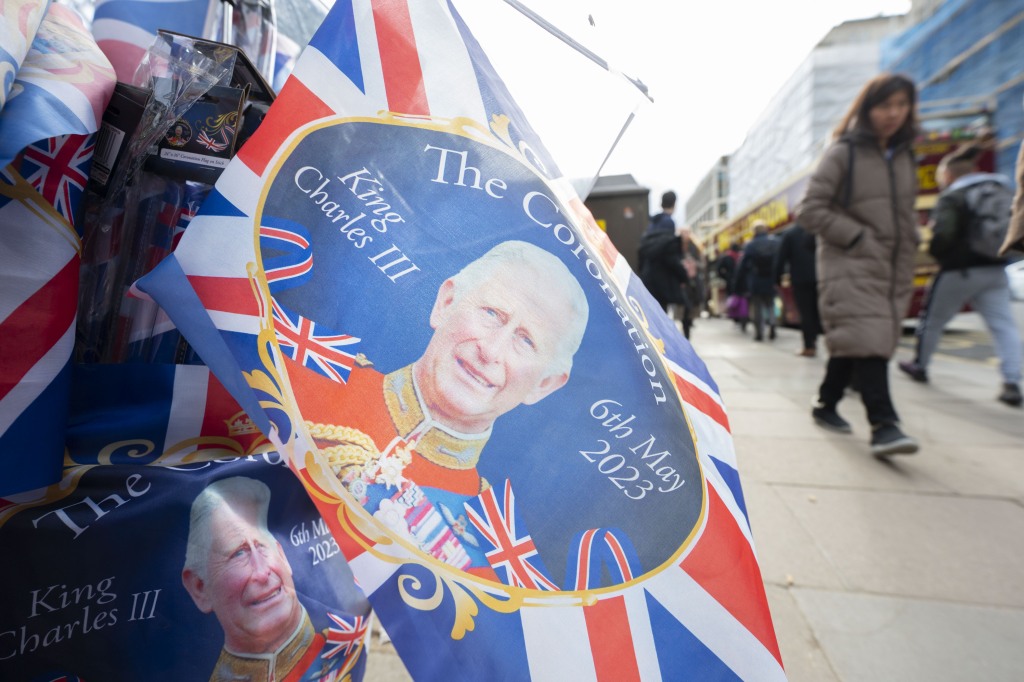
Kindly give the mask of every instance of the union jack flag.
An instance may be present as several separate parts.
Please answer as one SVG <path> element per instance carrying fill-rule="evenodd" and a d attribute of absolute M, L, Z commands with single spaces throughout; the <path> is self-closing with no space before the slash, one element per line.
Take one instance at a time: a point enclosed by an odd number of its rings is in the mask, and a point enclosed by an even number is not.
<path fill-rule="evenodd" d="M 138 66 L 156 37 L 158 29 L 165 29 L 188 35 L 198 36 L 205 35 L 205 24 L 211 0 L 170 0 L 163 2 L 153 2 L 149 0 L 96 0 L 92 30 L 100 49 L 105 53 L 115 69 L 119 80 L 127 82 L 131 81 Z"/>
<path fill-rule="evenodd" d="M 185 194 L 173 233 L 171 247 L 173 252 L 189 224 L 196 214 L 203 201 L 209 193 L 210 186 L 203 183 L 190 181 L 185 184 Z"/>
<path fill-rule="evenodd" d="M 0 101 L 0 185 L 0 338 L 4 347 L 0 363 L 0 494 L 24 491 L 59 481 L 64 449 L 64 419 L 70 387 L 70 361 L 74 342 L 81 241 L 71 224 L 86 181 L 94 134 L 115 85 L 114 73 L 76 12 L 61 4 L 30 2 L 14 8 L 8 2 L 0 12 L 0 64 L 6 69 L 2 91 L 19 92 L 17 97 Z M 11 37 L 20 44 L 20 35 L 30 42 L 17 50 L 15 65 L 8 60 Z"/>
<path fill-rule="evenodd" d="M 345 382 L 353 367 L 355 355 L 347 352 L 343 348 L 358 343 L 360 339 L 350 335 L 319 331 L 315 322 L 300 315 L 289 313 L 277 300 L 272 300 L 275 334 L 282 350 L 289 358 L 337 382 Z"/>
<path fill-rule="evenodd" d="M 87 182 L 95 145 L 95 134 L 83 135 L 74 134 L 49 138 L 27 146 L 24 150 L 20 170 L 22 176 L 74 227 L 77 221 L 75 215 L 81 205 L 81 197 Z"/>
<path fill-rule="evenodd" d="M 327 644 L 321 658 L 330 659 L 339 655 L 348 656 L 352 653 L 358 652 L 364 640 L 370 622 L 366 618 L 358 614 L 351 623 L 337 615 L 327 612 L 328 618 L 338 625 L 338 629 L 329 626 L 326 635 Z"/>
<path fill-rule="evenodd" d="M 467 517 L 491 548 L 484 550 L 488 561 L 505 584 L 532 589 L 556 591 L 558 587 L 547 576 L 532 538 L 526 531 L 524 522 L 516 514 L 514 497 L 510 481 L 506 479 L 500 494 L 492 487 L 476 498 L 466 503 Z"/>
<path fill-rule="evenodd" d="M 233 387 L 233 394 L 258 426 L 311 458 L 295 458 L 295 470 L 312 493 L 362 589 L 389 630 L 414 679 L 437 679 L 471 669 L 473 678 L 515 679 L 632 680 L 735 679 L 782 682 L 785 676 L 754 551 L 724 405 L 708 370 L 600 230 L 578 228 L 583 204 L 550 158 L 467 26 L 447 0 L 337 0 L 259 129 L 229 164 L 176 252 L 140 283 L 183 328 L 190 324 L 198 353 Z M 436 572 L 412 543 L 373 545 L 338 522 L 344 504 L 323 487 L 321 454 L 282 410 L 264 408 L 259 392 L 238 381 L 238 370 L 262 369 L 263 289 L 251 286 L 252 263 L 258 263 L 273 295 L 269 258 L 284 252 L 298 268 L 302 246 L 268 248 L 267 215 L 296 215 L 281 209 L 286 199 L 264 200 L 283 163 L 290 161 L 296 133 L 306 134 L 361 117 L 387 124 L 393 116 L 476 121 L 484 129 L 497 120 L 503 140 L 522 141 L 541 156 L 547 192 L 566 206 L 567 224 L 578 242 L 590 244 L 604 297 L 611 301 L 638 300 L 667 395 L 667 401 L 644 415 L 673 445 L 673 455 L 694 472 L 688 482 L 696 512 L 677 538 L 666 536 L 657 553 L 641 548 L 644 562 L 663 562 L 652 570 L 616 560 L 625 582 L 585 595 L 559 594 L 539 555 L 563 561 L 571 543 L 551 540 L 550 529 L 562 530 L 571 517 L 568 504 L 532 521 L 534 535 L 527 534 L 507 483 L 465 504 L 481 554 L 515 589 L 492 581 L 474 583 L 498 595 L 531 587 L 546 591 L 518 600 L 520 608 L 496 610 L 477 600 L 453 599 L 454 591 L 438 590 L 444 601 L 425 610 L 410 603 L 410 588 L 417 586 L 416 603 L 422 603 Z M 617 317 L 628 316 L 639 329 L 641 316 L 625 305 L 604 325 L 591 320 L 588 335 L 603 334 L 601 344 L 584 342 L 573 371 L 575 385 L 609 386 L 608 347 L 636 348 Z M 425 211 L 406 233 L 410 243 L 437 244 L 430 267 L 440 276 L 462 259 L 455 234 L 478 238 L 478 225 L 445 219 L 440 225 Z M 342 312 L 354 331 L 366 310 L 366 324 L 377 324 L 384 306 L 416 307 L 409 293 L 392 289 L 367 306 L 336 296 L 322 303 L 322 320 Z M 553 473 L 564 465 L 551 457 L 553 439 L 575 444 L 579 434 L 567 423 L 544 434 L 515 433 L 513 448 Z M 599 496 L 582 494 L 573 502 L 581 513 L 600 513 L 582 529 L 604 526 Z M 409 152 L 365 150 L 366 163 L 388 171 Z M 613 368 L 640 391 L 650 385 L 646 374 L 630 375 L 639 365 L 627 363 Z M 401 367 L 409 358 L 394 353 L 390 338 L 375 360 Z M 636 511 L 655 531 L 667 528 L 662 514 Z M 547 513 L 555 510 L 533 505 L 545 493 L 533 488 L 519 500 Z M 608 570 L 618 550 L 605 542 L 598 548 Z M 353 291 L 365 281 L 345 273 L 338 285 Z M 512 239 L 517 228 L 496 228 L 486 239 Z M 367 331 L 362 342 L 372 353 L 378 341 Z M 399 172 L 384 184 L 398 189 Z M 320 272 L 334 266 L 318 256 Z M 453 627 L 453 608 L 463 609 Z"/>
<path fill-rule="evenodd" d="M 215 152 L 223 152 L 228 146 L 227 142 L 220 142 L 210 137 L 206 131 L 201 131 L 197 138 L 198 143 L 209 150 Z"/>

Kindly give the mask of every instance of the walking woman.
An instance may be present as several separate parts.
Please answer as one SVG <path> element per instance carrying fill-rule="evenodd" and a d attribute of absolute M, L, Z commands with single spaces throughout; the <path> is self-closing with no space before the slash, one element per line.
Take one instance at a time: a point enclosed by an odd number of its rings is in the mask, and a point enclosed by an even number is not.
<path fill-rule="evenodd" d="M 916 130 L 914 82 L 901 75 L 881 74 L 866 84 L 834 133 L 835 140 L 816 168 L 798 212 L 800 224 L 818 237 L 816 254 L 819 283 L 819 308 L 829 354 L 826 372 L 811 414 L 821 427 L 850 434 L 851 425 L 839 415 L 836 408 L 847 386 L 854 380 L 871 424 L 871 453 L 877 457 L 917 452 L 918 442 L 901 431 L 888 384 L 888 363 L 897 346 L 912 290 L 914 256 L 918 243 L 914 205 L 917 188 L 916 163 L 911 146 Z"/>

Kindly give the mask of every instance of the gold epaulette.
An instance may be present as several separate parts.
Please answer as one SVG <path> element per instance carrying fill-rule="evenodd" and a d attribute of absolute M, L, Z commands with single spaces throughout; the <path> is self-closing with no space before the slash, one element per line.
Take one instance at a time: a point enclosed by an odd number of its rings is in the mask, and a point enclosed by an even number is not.
<path fill-rule="evenodd" d="M 362 467 L 379 457 L 381 453 L 370 436 L 355 428 L 330 424 L 316 423 L 306 420 L 305 425 L 311 437 L 318 441 L 337 444 L 326 447 L 320 447 L 320 452 L 325 456 L 334 474 L 340 477 L 351 467 Z"/>

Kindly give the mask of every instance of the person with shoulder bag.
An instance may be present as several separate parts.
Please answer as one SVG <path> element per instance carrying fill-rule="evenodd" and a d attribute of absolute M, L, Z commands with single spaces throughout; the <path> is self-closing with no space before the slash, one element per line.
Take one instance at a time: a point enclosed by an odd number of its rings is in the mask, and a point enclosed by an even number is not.
<path fill-rule="evenodd" d="M 824 379 L 811 409 L 815 422 L 825 428 L 847 434 L 853 429 L 837 412 L 837 406 L 850 382 L 856 381 L 871 428 L 870 451 L 877 457 L 918 452 L 918 442 L 902 432 L 889 388 L 888 364 L 895 351 L 912 293 L 914 257 L 919 241 L 914 203 L 918 188 L 916 162 L 911 145 L 916 133 L 916 87 L 909 78 L 896 74 L 880 74 L 865 85 L 835 131 L 835 140 L 825 153 L 810 180 L 807 192 L 797 211 L 800 224 L 817 237 L 818 304 L 829 356 Z"/>
<path fill-rule="evenodd" d="M 744 248 L 735 277 L 737 282 L 735 289 L 747 293 L 755 329 L 754 341 L 763 341 L 764 331 L 767 325 L 769 339 L 774 340 L 776 336 L 775 305 L 775 282 L 773 276 L 773 271 L 775 256 L 778 249 L 778 241 L 774 236 L 769 234 L 769 226 L 762 220 L 756 220 L 752 226 L 754 235 Z"/>
<path fill-rule="evenodd" d="M 798 223 L 794 223 L 783 235 L 774 264 L 774 275 L 776 286 L 781 289 L 783 276 L 788 269 L 792 294 L 798 311 L 803 342 L 802 347 L 796 354 L 801 357 L 816 357 L 817 338 L 821 333 L 821 324 L 818 312 L 818 299 L 816 266 L 815 262 L 816 238 L 810 234 Z"/>
<path fill-rule="evenodd" d="M 960 148 L 943 158 L 937 167 L 937 177 L 942 190 L 934 211 L 933 234 L 928 250 L 941 267 L 931 285 L 926 304 L 917 329 L 917 346 L 914 360 L 898 362 L 899 368 L 917 382 L 928 383 L 927 369 L 945 327 L 967 304 L 982 317 L 993 339 L 1000 362 L 1003 385 L 997 399 L 1008 405 L 1017 407 L 1024 403 L 1020 387 L 1022 364 L 1021 340 L 1012 310 L 1008 278 L 1005 269 L 1008 260 L 998 254 L 1007 234 L 1014 192 L 1010 179 L 1004 175 L 979 172 L 978 161 L 987 145 L 994 142 L 994 136 L 983 135 L 978 141 Z"/>

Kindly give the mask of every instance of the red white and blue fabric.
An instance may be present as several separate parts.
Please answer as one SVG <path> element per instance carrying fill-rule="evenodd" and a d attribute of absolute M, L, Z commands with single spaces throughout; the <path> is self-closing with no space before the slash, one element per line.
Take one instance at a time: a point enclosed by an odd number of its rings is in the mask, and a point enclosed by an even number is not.
<path fill-rule="evenodd" d="M 264 215 L 260 228 L 259 236 L 261 251 L 265 254 L 263 262 L 268 285 L 272 294 L 308 282 L 313 267 L 313 258 L 309 233 L 305 226 L 292 221 Z"/>
<path fill-rule="evenodd" d="M 337 627 L 329 626 L 326 635 L 326 642 L 321 658 L 329 659 L 341 656 L 346 658 L 354 654 L 358 653 L 365 639 L 369 623 L 369 619 L 362 616 L 357 616 L 350 622 L 343 617 L 327 612 L 327 616 Z"/>
<path fill-rule="evenodd" d="M 72 134 L 87 135 L 96 131 L 110 96 L 110 83 L 115 80 L 112 68 L 75 11 L 63 5 L 53 4 L 49 9 L 16 76 L 0 115 L 0 167 L 6 166 L 28 145 L 51 138 Z"/>
<path fill-rule="evenodd" d="M 172 239 L 172 250 L 176 248 L 187 227 L 195 216 L 210 190 L 210 186 L 203 183 L 190 181 L 185 183 L 185 194 Z"/>
<path fill-rule="evenodd" d="M 163 456 L 169 466 L 192 461 L 199 450 L 220 450 L 240 456 L 271 449 L 270 445 L 224 387 L 204 365 L 134 364 L 82 364 L 74 366 L 71 397 L 71 422 L 66 445 L 71 458 L 83 462 L 107 448 L 117 434 L 130 434 L 131 438 L 152 444 L 147 456 L 153 459 Z M 147 463 L 147 458 L 136 452 L 139 465 Z M 126 457 L 121 463 L 133 461 Z"/>
<path fill-rule="evenodd" d="M 201 131 L 197 139 L 197 143 L 209 150 L 215 152 L 220 152 L 226 150 L 228 145 L 226 142 L 222 142 L 210 137 L 206 131 Z"/>
<path fill-rule="evenodd" d="M 620 530 L 613 528 L 600 528 L 581 532 L 573 539 L 567 565 L 565 590 L 583 590 L 597 588 L 602 586 L 601 570 L 607 570 L 614 585 L 628 582 L 641 575 L 642 569 L 638 556 L 627 535 Z"/>
<path fill-rule="evenodd" d="M 291 359 L 320 374 L 336 382 L 345 382 L 353 367 L 355 360 L 355 353 L 349 352 L 361 339 L 345 334 L 339 334 L 319 328 L 317 323 L 300 315 L 292 313 L 274 299 L 272 305 L 275 333 L 282 351 Z"/>
<path fill-rule="evenodd" d="M 0 168 L 7 167 L 0 182 L 0 339 L 4 340 L 0 361 L 0 494 L 39 487 L 59 480 L 64 447 L 63 428 L 67 407 L 78 288 L 81 241 L 72 224 L 90 155 L 88 138 L 94 133 L 114 87 L 114 73 L 75 12 L 61 5 L 52 5 L 40 24 L 0 115 Z M 43 171 L 35 150 L 44 155 L 53 150 L 54 164 Z M 18 167 L 9 164 L 34 142 L 39 144 Z M 25 14 L 5 19 L 24 19 L 33 13 L 28 5 Z M 20 173 L 26 170 L 44 194 Z"/>
<path fill-rule="evenodd" d="M 610 277 L 623 297 L 636 299 L 651 323 L 651 335 L 666 340 L 663 358 L 669 364 L 697 436 L 700 461 L 706 473 L 706 512 L 683 556 L 655 574 L 598 592 L 584 605 L 570 599 L 510 611 L 483 607 L 474 614 L 472 632 L 461 638 L 452 638 L 451 609 L 413 610 L 400 595 L 411 584 L 423 584 L 429 574 L 417 554 L 392 544 L 367 548 L 358 538 L 336 537 L 357 580 L 372 603 L 414 679 L 725 680 L 785 680 L 784 673 L 753 548 L 724 407 L 706 367 L 649 295 L 621 256 L 609 250 Z M 440 1 L 338 0 L 302 55 L 260 128 L 226 169 L 175 253 L 138 285 L 157 299 L 254 421 L 269 434 L 273 424 L 281 441 L 290 438 L 288 417 L 264 406 L 242 375 L 262 367 L 259 354 L 262 303 L 254 296 L 247 268 L 258 259 L 253 238 L 261 187 L 268 181 L 273 160 L 297 127 L 332 116 L 375 117 L 382 111 L 446 118 L 465 117 L 485 125 L 495 113 L 510 116 L 509 135 L 537 151 L 554 187 L 566 185 L 466 27 L 450 5 Z"/>
<path fill-rule="evenodd" d="M 492 487 L 476 498 L 465 503 L 468 519 L 486 543 L 482 548 L 490 564 L 504 584 L 536 590 L 558 590 L 557 585 L 549 578 L 532 539 L 526 531 L 523 519 L 516 513 L 515 500 L 510 481 L 506 480 L 500 490 Z"/>
<path fill-rule="evenodd" d="M 181 221 L 188 202 L 188 186 L 180 182 L 146 174 L 143 178 L 136 214 L 138 233 L 148 235 L 149 243 L 140 246 L 144 260 L 135 266 L 140 274 L 150 270 L 172 251 L 176 236 L 182 228 Z M 121 313 L 125 318 L 123 327 L 128 330 L 127 355 L 129 361 L 174 362 L 175 350 L 179 336 L 166 316 L 148 297 L 138 298 L 132 290 L 127 293 L 128 299 L 121 308 Z"/>
<path fill-rule="evenodd" d="M 95 147 L 95 134 L 85 135 L 65 135 L 46 139 L 29 145 L 23 150 L 20 165 L 20 173 L 75 229 L 79 224 L 79 214 Z"/>
<path fill-rule="evenodd" d="M 277 42 L 276 53 L 274 63 L 274 72 L 271 85 L 275 92 L 279 92 L 288 78 L 291 74 L 293 70 L 297 59 L 301 51 L 301 47 L 288 37 L 279 33 L 277 37 Z"/>
<path fill-rule="evenodd" d="M 158 29 L 164 29 L 191 36 L 203 36 L 211 0 L 96 0 L 92 30 L 100 49 L 105 53 L 116 71 L 118 80 L 133 84 L 136 70 L 156 37 Z"/>
<path fill-rule="evenodd" d="M 18 5 L 15 11 L 11 11 L 5 6 L 5 11 L 0 12 L 0 110 L 3 109 L 14 85 L 14 79 L 26 57 L 49 5 L 49 0 L 29 0 Z"/>
<path fill-rule="evenodd" d="M 191 351 L 187 351 L 180 334 L 164 310 L 148 300 L 147 305 L 152 306 L 154 315 L 145 325 L 134 321 L 129 339 L 129 357 L 156 363 L 164 362 L 194 364 L 199 361 Z M 182 185 L 176 182 L 168 183 L 165 193 L 165 203 L 159 214 L 160 227 L 171 226 L 169 247 L 165 245 L 159 249 L 150 249 L 150 268 L 175 248 L 209 191 L 210 185 L 189 181 Z M 129 297 L 138 297 L 139 293 L 133 286 L 129 293 Z"/>

